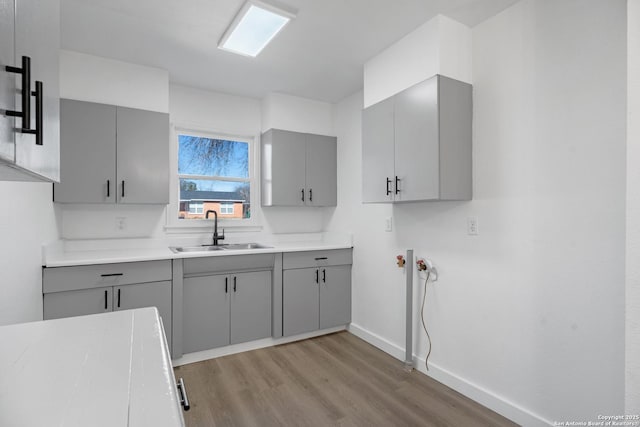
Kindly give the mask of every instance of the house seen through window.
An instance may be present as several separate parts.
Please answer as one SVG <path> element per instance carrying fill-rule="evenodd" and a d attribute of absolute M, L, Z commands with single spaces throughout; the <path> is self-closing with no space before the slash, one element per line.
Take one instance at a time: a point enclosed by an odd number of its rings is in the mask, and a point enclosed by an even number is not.
<path fill-rule="evenodd" d="M 204 219 L 208 211 L 216 211 L 220 217 L 227 219 L 246 219 L 251 217 L 250 202 L 250 178 L 249 158 L 250 148 L 248 142 L 213 138 L 187 134 L 178 134 L 178 173 L 180 189 L 179 196 L 180 201 L 178 215 L 178 219 Z"/>

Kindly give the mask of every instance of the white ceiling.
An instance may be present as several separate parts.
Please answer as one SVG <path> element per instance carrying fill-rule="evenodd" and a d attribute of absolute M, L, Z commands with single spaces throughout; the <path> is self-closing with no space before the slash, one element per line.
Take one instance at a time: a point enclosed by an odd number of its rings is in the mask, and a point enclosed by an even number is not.
<path fill-rule="evenodd" d="M 217 43 L 229 23 L 243 4 L 243 0 L 61 0 L 62 48 L 169 70 L 171 82 L 259 99 L 271 91 L 331 102 L 336 102 L 362 88 L 363 64 L 373 56 L 437 14 L 443 14 L 472 27 L 502 10 L 518 0 L 279 0 L 298 10 L 296 19 L 289 24 L 257 58 L 247 58 L 217 49 Z"/>

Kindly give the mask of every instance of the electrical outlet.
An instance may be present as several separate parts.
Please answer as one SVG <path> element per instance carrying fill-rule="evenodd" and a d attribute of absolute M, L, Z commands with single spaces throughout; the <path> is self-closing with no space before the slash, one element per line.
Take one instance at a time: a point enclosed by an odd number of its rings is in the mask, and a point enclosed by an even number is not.
<path fill-rule="evenodd" d="M 116 230 L 121 231 L 127 230 L 126 229 L 127 222 L 126 219 L 128 218 L 124 217 L 116 217 L 115 226 L 116 226 Z"/>
<path fill-rule="evenodd" d="M 385 219 L 385 231 L 387 232 L 391 232 L 393 228 L 393 224 L 392 217 L 389 217 Z"/>
<path fill-rule="evenodd" d="M 478 235 L 479 233 L 478 222 L 478 218 L 476 217 L 468 217 L 467 220 L 467 234 L 470 235 Z"/>

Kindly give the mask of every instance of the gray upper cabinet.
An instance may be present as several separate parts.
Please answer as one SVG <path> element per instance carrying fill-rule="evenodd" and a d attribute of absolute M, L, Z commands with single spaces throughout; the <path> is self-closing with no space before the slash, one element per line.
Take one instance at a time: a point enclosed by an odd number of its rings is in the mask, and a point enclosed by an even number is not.
<path fill-rule="evenodd" d="M 60 101 L 61 109 L 61 162 L 62 172 L 60 184 L 54 185 L 54 201 L 64 203 L 119 203 L 142 204 L 167 204 L 169 200 L 169 121 L 168 114 L 73 100 L 64 99 Z"/>
<path fill-rule="evenodd" d="M 335 137 L 302 133 L 275 129 L 271 129 L 262 135 L 261 145 L 262 169 L 262 206 L 335 206 L 337 202 L 337 162 L 336 157 L 337 141 Z"/>
<path fill-rule="evenodd" d="M 116 128 L 114 124 L 116 120 L 116 106 L 61 99 L 60 103 L 62 152 L 60 184 L 54 184 L 54 200 L 58 202 L 75 203 L 115 203 L 116 197 Z"/>
<path fill-rule="evenodd" d="M 319 135 L 306 134 L 306 179 L 305 179 L 307 194 L 306 203 L 310 206 L 337 206 L 337 141 L 335 137 Z"/>
<path fill-rule="evenodd" d="M 169 118 L 168 114 L 121 107 L 116 109 L 117 119 L 117 151 L 118 203 L 165 204 L 169 204 Z"/>
<path fill-rule="evenodd" d="M 394 98 L 388 98 L 364 110 L 362 118 L 363 122 L 363 161 L 362 165 L 363 175 L 363 202 L 389 202 L 394 201 Z"/>
<path fill-rule="evenodd" d="M 14 22 L 15 7 L 14 0 L 0 0 L 0 110 L 5 110 L 14 111 L 16 108 L 16 101 L 15 96 L 16 84 L 15 74 L 5 72 L 5 66 L 15 66 L 14 57 Z M 12 163 L 15 161 L 15 151 L 14 118 L 0 113 L 0 160 L 5 162 Z"/>
<path fill-rule="evenodd" d="M 437 75 L 363 110 L 363 202 L 393 202 L 439 200 L 470 200 L 472 196 L 471 130 L 472 122 L 472 85 Z"/>
<path fill-rule="evenodd" d="M 22 75 L 5 71 L 7 66 L 22 68 L 22 56 L 30 57 L 30 123 L 22 123 L 22 117 L 8 117 L 3 114 L 0 118 L 0 180 L 35 181 L 58 181 L 60 172 L 59 155 L 59 87 L 60 9 L 58 0 L 30 0 L 18 1 L 0 0 L 0 110 L 22 111 Z M 41 144 L 36 144 L 36 136 L 34 132 L 22 132 L 13 128 L 26 128 L 42 132 Z M 37 81 L 42 83 L 41 95 L 35 96 Z M 38 121 L 37 106 L 40 101 L 42 106 L 42 118 Z"/>

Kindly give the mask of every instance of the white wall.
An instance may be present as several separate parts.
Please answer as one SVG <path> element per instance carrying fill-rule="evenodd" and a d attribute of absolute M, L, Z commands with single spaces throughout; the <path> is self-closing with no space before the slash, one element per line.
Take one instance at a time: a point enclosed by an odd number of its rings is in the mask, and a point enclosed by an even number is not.
<path fill-rule="evenodd" d="M 1 238 L 0 253 L 0 287 L 2 294 L 0 301 L 0 325 L 31 321 L 42 320 L 42 245 L 58 238 L 52 199 L 52 184 L 41 183 L 0 182 L 0 198 L 3 202 L 0 212 L 0 234 Z"/>
<path fill-rule="evenodd" d="M 366 108 L 436 74 L 442 74 L 455 79 L 471 83 L 472 79 L 471 65 L 472 47 L 471 29 L 445 16 L 439 15 L 433 18 L 367 62 L 364 67 L 364 104 Z"/>
<path fill-rule="evenodd" d="M 169 113 L 172 127 L 178 127 L 212 131 L 234 135 L 259 138 L 263 121 L 263 106 L 260 100 L 169 84 L 167 71 L 69 51 L 61 51 L 61 97 L 106 103 Z M 162 238 L 166 236 L 165 230 L 167 210 L 164 206 L 82 205 L 60 205 L 61 237 L 67 239 Z M 273 94 L 265 104 L 270 123 L 280 128 L 333 135 L 331 104 L 279 94 Z M 265 234 L 282 233 L 322 232 L 325 209 L 289 208 L 265 208 L 261 213 L 259 208 L 252 211 L 259 219 Z M 118 218 L 126 218 L 126 226 L 123 231 L 116 226 Z M 176 140 L 167 141 L 170 150 L 177 152 Z M 177 188 L 172 188 L 173 198 L 177 197 Z M 203 236 L 210 234 L 207 230 L 202 232 Z M 173 157 L 173 170 L 177 168 Z"/>
<path fill-rule="evenodd" d="M 640 0 L 628 0 L 628 69 L 627 78 L 628 88 L 627 143 L 627 206 L 626 301 L 626 401 L 625 414 L 640 414 L 640 261 L 640 204 L 640 148 Z"/>
<path fill-rule="evenodd" d="M 169 76 L 166 70 L 138 65 L 67 50 L 60 50 L 60 93 L 62 98 L 66 98 L 163 112 L 168 112 L 168 90 Z"/>
<path fill-rule="evenodd" d="M 324 102 L 277 93 L 269 93 L 262 101 L 262 132 L 266 131 L 272 128 L 300 132 L 334 136 L 333 120 L 332 113 L 332 104 Z"/>
<path fill-rule="evenodd" d="M 526 426 L 558 421 L 596 419 L 597 415 L 624 413 L 625 99 L 625 0 L 552 2 L 524 0 L 473 29 L 474 135 L 474 201 L 388 205 L 361 205 L 361 178 L 360 94 L 345 100 L 336 108 L 336 130 L 339 140 L 339 204 L 326 229 L 354 231 L 353 303 L 353 331 L 401 358 L 404 342 L 404 275 L 395 265 L 395 256 L 413 247 L 417 256 L 431 258 L 440 271 L 440 281 L 429 286 L 426 316 L 433 342 L 429 374 Z M 426 356 L 425 335 L 417 330 L 414 351 L 420 359 Z M 466 235 L 466 217 L 478 216 L 480 235 Z M 423 283 L 415 283 L 415 328 Z M 385 217 L 394 215 L 394 233 L 384 233 Z M 408 78 L 402 73 L 391 79 Z"/>

